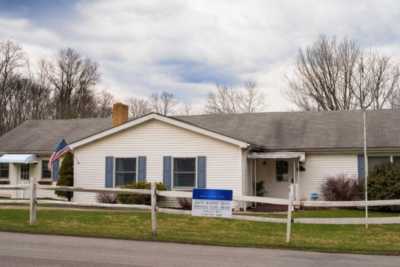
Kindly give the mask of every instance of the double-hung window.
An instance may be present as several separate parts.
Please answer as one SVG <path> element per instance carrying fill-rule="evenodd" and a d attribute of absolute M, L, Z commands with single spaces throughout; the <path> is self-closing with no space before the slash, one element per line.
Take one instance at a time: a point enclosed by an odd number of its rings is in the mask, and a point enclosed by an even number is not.
<path fill-rule="evenodd" d="M 0 163 L 0 179 L 6 180 L 4 179 L 9 179 L 9 164 L 7 163 Z"/>
<path fill-rule="evenodd" d="M 29 164 L 21 164 L 20 167 L 20 179 L 23 180 L 29 180 L 29 176 L 30 168 Z"/>
<path fill-rule="evenodd" d="M 137 162 L 136 158 L 116 158 L 115 161 L 115 186 L 123 186 L 132 183 L 136 182 L 137 168 Z"/>
<path fill-rule="evenodd" d="M 288 182 L 289 180 L 289 162 L 286 160 L 277 160 L 276 163 L 276 177 L 278 182 Z"/>
<path fill-rule="evenodd" d="M 191 188 L 195 187 L 196 183 L 196 158 L 174 158 L 173 163 L 173 184 L 174 188 Z"/>
<path fill-rule="evenodd" d="M 51 172 L 48 167 L 48 165 L 49 161 L 47 160 L 42 160 L 41 171 L 41 175 L 42 179 L 50 179 L 51 177 Z"/>

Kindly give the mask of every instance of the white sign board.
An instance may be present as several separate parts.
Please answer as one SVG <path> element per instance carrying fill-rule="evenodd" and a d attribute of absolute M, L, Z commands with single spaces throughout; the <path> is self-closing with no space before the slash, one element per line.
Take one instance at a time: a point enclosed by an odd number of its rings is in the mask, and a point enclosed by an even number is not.
<path fill-rule="evenodd" d="M 232 190 L 226 190 L 204 189 L 193 189 L 192 210 L 192 216 L 222 217 L 228 218 L 232 216 Z"/>

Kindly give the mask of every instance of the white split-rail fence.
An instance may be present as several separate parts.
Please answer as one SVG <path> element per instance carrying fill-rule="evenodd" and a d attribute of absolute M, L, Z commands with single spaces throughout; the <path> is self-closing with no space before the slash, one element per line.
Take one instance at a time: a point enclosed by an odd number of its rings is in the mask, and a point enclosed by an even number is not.
<path fill-rule="evenodd" d="M 0 190 L 30 190 L 30 198 L 26 200 L 16 199 L 4 199 L 0 200 L 0 204 L 29 204 L 30 209 L 29 224 L 35 224 L 37 220 L 37 204 L 52 205 L 63 207 L 109 208 L 126 209 L 142 209 L 151 211 L 151 219 L 152 237 L 156 240 L 157 232 L 157 212 L 173 214 L 178 214 L 191 215 L 191 210 L 184 210 L 164 208 L 157 207 L 157 196 L 179 198 L 192 198 L 192 192 L 176 191 L 157 191 L 155 182 L 151 183 L 151 189 L 135 189 L 113 188 L 96 188 L 38 185 L 35 178 L 31 178 L 30 184 L 24 185 L 0 185 Z M 298 201 L 294 200 L 294 184 L 289 185 L 289 194 L 288 199 L 253 196 L 234 196 L 232 200 L 242 203 L 250 202 L 255 203 L 282 205 L 288 206 L 287 218 L 272 218 L 259 216 L 239 215 L 233 215 L 229 219 L 275 223 L 286 223 L 286 242 L 290 243 L 292 223 L 311 224 L 365 224 L 365 218 L 293 218 L 292 213 L 295 207 L 320 207 L 324 208 L 343 207 L 365 207 L 367 201 Z M 53 200 L 37 199 L 37 190 L 67 191 L 74 192 L 109 193 L 143 194 L 151 196 L 151 202 L 150 206 L 146 205 L 122 204 L 96 203 L 72 202 Z M 400 224 L 400 217 L 381 217 L 377 218 L 369 218 L 368 224 Z M 396 200 L 374 200 L 368 201 L 368 206 L 391 206 L 400 205 L 400 199 Z"/>

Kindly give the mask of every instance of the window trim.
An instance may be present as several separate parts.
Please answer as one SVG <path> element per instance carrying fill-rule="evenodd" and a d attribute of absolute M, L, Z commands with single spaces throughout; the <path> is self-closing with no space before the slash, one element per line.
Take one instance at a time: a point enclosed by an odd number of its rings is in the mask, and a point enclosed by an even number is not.
<path fill-rule="evenodd" d="M 9 181 L 10 179 L 10 164 L 8 163 L 1 163 L 0 165 L 5 164 L 3 165 L 7 165 L 8 172 L 8 176 L 6 177 L 1 177 L 0 175 L 0 181 Z"/>
<path fill-rule="evenodd" d="M 275 161 L 275 178 L 278 183 L 285 183 L 285 182 L 289 183 L 291 181 L 290 172 L 290 165 L 289 160 L 281 159 L 279 159 Z M 287 163 L 287 167 L 288 167 L 287 173 L 288 179 L 286 180 L 279 180 L 278 178 L 277 167 L 277 163 L 278 161 L 282 161 Z"/>
<path fill-rule="evenodd" d="M 135 171 L 135 184 L 138 180 L 138 156 L 134 156 L 132 157 L 114 157 L 114 161 L 113 163 L 114 167 L 113 174 L 113 187 L 115 188 L 119 188 L 123 187 L 121 185 L 117 186 L 116 183 L 116 176 L 117 168 L 116 163 L 117 159 L 135 159 L 136 170 Z"/>
<path fill-rule="evenodd" d="M 178 191 L 180 190 L 184 191 L 191 190 L 197 187 L 197 183 L 198 179 L 197 175 L 198 171 L 198 157 L 196 156 L 185 156 L 181 157 L 172 157 L 171 168 L 171 173 L 172 171 L 171 178 L 171 188 Z M 175 167 L 174 160 L 177 159 L 194 159 L 195 161 L 195 168 L 194 172 L 195 176 L 194 186 L 192 187 L 179 186 L 175 186 L 175 180 L 174 173 L 175 175 L 175 170 L 174 165 Z"/>
<path fill-rule="evenodd" d="M 41 180 L 47 181 L 48 180 L 52 180 L 52 176 L 51 174 L 52 170 L 47 170 L 50 172 L 50 176 L 48 177 L 44 177 L 43 174 L 43 166 L 44 161 L 47 161 L 48 164 L 49 160 L 50 159 L 42 159 L 41 162 L 40 170 Z"/>

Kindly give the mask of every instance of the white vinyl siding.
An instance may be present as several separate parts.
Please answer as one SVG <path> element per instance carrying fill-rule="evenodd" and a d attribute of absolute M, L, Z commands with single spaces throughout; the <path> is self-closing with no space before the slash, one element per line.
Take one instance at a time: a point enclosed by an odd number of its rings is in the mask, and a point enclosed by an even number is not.
<path fill-rule="evenodd" d="M 320 193 L 321 187 L 323 183 L 328 179 L 326 178 L 333 177 L 339 175 L 344 175 L 347 177 L 357 179 L 358 174 L 357 159 L 357 155 L 345 154 L 338 154 L 324 155 L 312 154 L 310 155 L 306 155 L 306 161 L 304 165 L 306 170 L 305 172 L 300 172 L 299 187 L 299 197 L 302 199 L 309 199 L 309 194 L 313 192 Z"/>
<path fill-rule="evenodd" d="M 155 120 L 151 120 L 142 124 L 110 136 L 90 144 L 77 148 L 74 152 L 74 172 L 75 186 L 81 186 L 103 188 L 105 185 L 105 156 L 122 157 L 131 157 L 146 156 L 147 162 L 147 181 L 153 181 L 162 182 L 163 178 L 163 156 L 180 157 L 196 157 L 200 155 L 207 157 L 207 188 L 233 189 L 235 194 L 241 194 L 242 190 L 242 151 L 240 147 L 230 144 L 159 121 Z M 74 201 L 95 201 L 95 194 L 82 193 L 75 193 Z"/>

